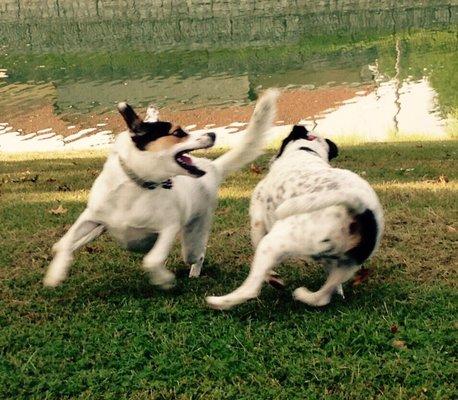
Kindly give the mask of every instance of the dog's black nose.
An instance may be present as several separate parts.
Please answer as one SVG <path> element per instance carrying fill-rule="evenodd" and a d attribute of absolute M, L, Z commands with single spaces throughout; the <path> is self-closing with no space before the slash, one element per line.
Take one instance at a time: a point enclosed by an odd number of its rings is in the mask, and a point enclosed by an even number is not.
<path fill-rule="evenodd" d="M 211 138 L 213 142 L 216 140 L 216 134 L 213 132 L 208 132 L 207 135 Z"/>

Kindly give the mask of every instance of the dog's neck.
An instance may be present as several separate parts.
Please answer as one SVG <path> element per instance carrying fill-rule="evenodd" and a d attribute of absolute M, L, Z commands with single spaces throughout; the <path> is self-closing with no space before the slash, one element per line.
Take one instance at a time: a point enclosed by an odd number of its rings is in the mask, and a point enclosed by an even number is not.
<path fill-rule="evenodd" d="M 135 172 L 131 170 L 124 159 L 118 154 L 118 160 L 121 167 L 125 174 L 138 186 L 144 189 L 149 190 L 153 190 L 158 188 L 169 189 L 173 188 L 173 183 L 171 179 L 167 179 L 166 181 L 160 182 L 156 182 L 143 179 L 135 174 Z"/>
<path fill-rule="evenodd" d="M 323 159 L 321 155 L 314 150 L 304 145 L 293 149 L 289 149 L 282 154 L 280 158 L 275 159 L 271 165 L 269 170 L 306 170 L 310 169 L 313 170 L 327 168 L 331 167 L 328 161 Z"/>

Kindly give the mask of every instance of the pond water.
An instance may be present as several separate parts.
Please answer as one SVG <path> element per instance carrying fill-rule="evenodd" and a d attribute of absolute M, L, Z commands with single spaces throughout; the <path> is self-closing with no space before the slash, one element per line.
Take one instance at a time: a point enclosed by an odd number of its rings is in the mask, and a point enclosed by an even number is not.
<path fill-rule="evenodd" d="M 283 89 L 279 104 L 277 128 L 272 131 L 272 138 L 284 135 L 291 123 L 303 123 L 319 132 L 346 142 L 396 140 L 443 139 L 458 136 L 457 112 L 458 90 L 456 75 L 458 64 L 457 16 L 458 2 L 435 0 L 419 6 L 417 1 L 388 2 L 365 0 L 272 2 L 265 0 L 239 2 L 191 0 L 187 1 L 69 0 L 33 2 L 28 0 L 3 0 L 0 5 L 0 151 L 32 151 L 102 147 L 110 144 L 123 125 L 115 109 L 117 102 L 126 100 L 141 111 L 151 102 L 160 107 L 161 117 L 191 129 L 212 129 L 218 133 L 218 145 L 233 145 L 248 120 L 255 100 L 265 87 L 278 87 Z"/>

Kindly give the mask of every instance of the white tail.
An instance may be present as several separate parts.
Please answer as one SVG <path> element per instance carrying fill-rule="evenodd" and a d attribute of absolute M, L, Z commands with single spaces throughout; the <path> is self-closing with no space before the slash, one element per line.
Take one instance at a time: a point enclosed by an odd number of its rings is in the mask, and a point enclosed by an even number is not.
<path fill-rule="evenodd" d="M 361 199 L 363 198 L 363 194 L 357 191 L 331 191 L 333 192 L 323 193 L 321 192 L 317 195 L 312 193 L 303 195 L 289 199 L 282 203 L 275 211 L 275 216 L 277 220 L 281 220 L 293 215 L 308 213 L 336 205 L 343 205 L 356 214 L 362 214 L 367 208 L 366 204 Z"/>
<path fill-rule="evenodd" d="M 214 164 L 219 170 L 222 177 L 231 172 L 236 171 L 255 159 L 262 154 L 265 143 L 265 134 L 272 126 L 276 113 L 276 101 L 280 91 L 273 89 L 268 89 L 258 101 L 245 133 L 239 144 L 234 148 L 215 160 Z"/>

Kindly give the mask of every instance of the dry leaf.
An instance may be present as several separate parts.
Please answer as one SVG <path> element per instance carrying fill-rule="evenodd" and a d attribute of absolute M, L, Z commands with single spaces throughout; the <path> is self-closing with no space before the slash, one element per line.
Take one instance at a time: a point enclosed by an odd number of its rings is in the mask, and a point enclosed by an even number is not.
<path fill-rule="evenodd" d="M 395 334 L 396 333 L 398 332 L 398 326 L 394 324 L 392 325 L 391 325 L 390 329 L 391 333 Z"/>
<path fill-rule="evenodd" d="M 59 206 L 53 209 L 49 210 L 50 213 L 54 215 L 59 215 L 67 213 L 68 210 L 66 209 L 61 205 L 59 205 Z"/>
<path fill-rule="evenodd" d="M 255 164 L 251 164 L 250 168 L 251 172 L 255 173 L 256 174 L 260 174 L 262 173 L 262 169 L 259 165 Z"/>
<path fill-rule="evenodd" d="M 68 185 L 64 184 L 63 185 L 59 185 L 57 188 L 58 191 L 71 191 L 71 189 Z"/>
<path fill-rule="evenodd" d="M 238 231 L 235 229 L 229 229 L 227 230 L 222 231 L 221 230 L 220 235 L 228 236 L 231 236 Z"/>
<path fill-rule="evenodd" d="M 368 278 L 370 274 L 370 270 L 366 268 L 361 268 L 355 275 L 353 279 L 353 286 L 357 286 L 361 284 L 368 279 Z"/>
<path fill-rule="evenodd" d="M 93 246 L 88 246 L 90 245 L 86 246 L 85 250 L 90 254 L 99 253 L 102 251 L 99 247 Z"/>
<path fill-rule="evenodd" d="M 449 178 L 448 177 L 444 175 L 440 175 L 437 179 L 437 182 L 440 183 L 447 183 L 449 182 Z"/>
<path fill-rule="evenodd" d="M 392 344 L 393 346 L 394 347 L 398 349 L 403 349 L 407 348 L 405 341 L 399 340 L 393 340 Z"/>
<path fill-rule="evenodd" d="M 447 228 L 448 232 L 453 233 L 457 232 L 456 231 L 456 228 L 455 228 L 452 226 L 447 226 Z"/>

